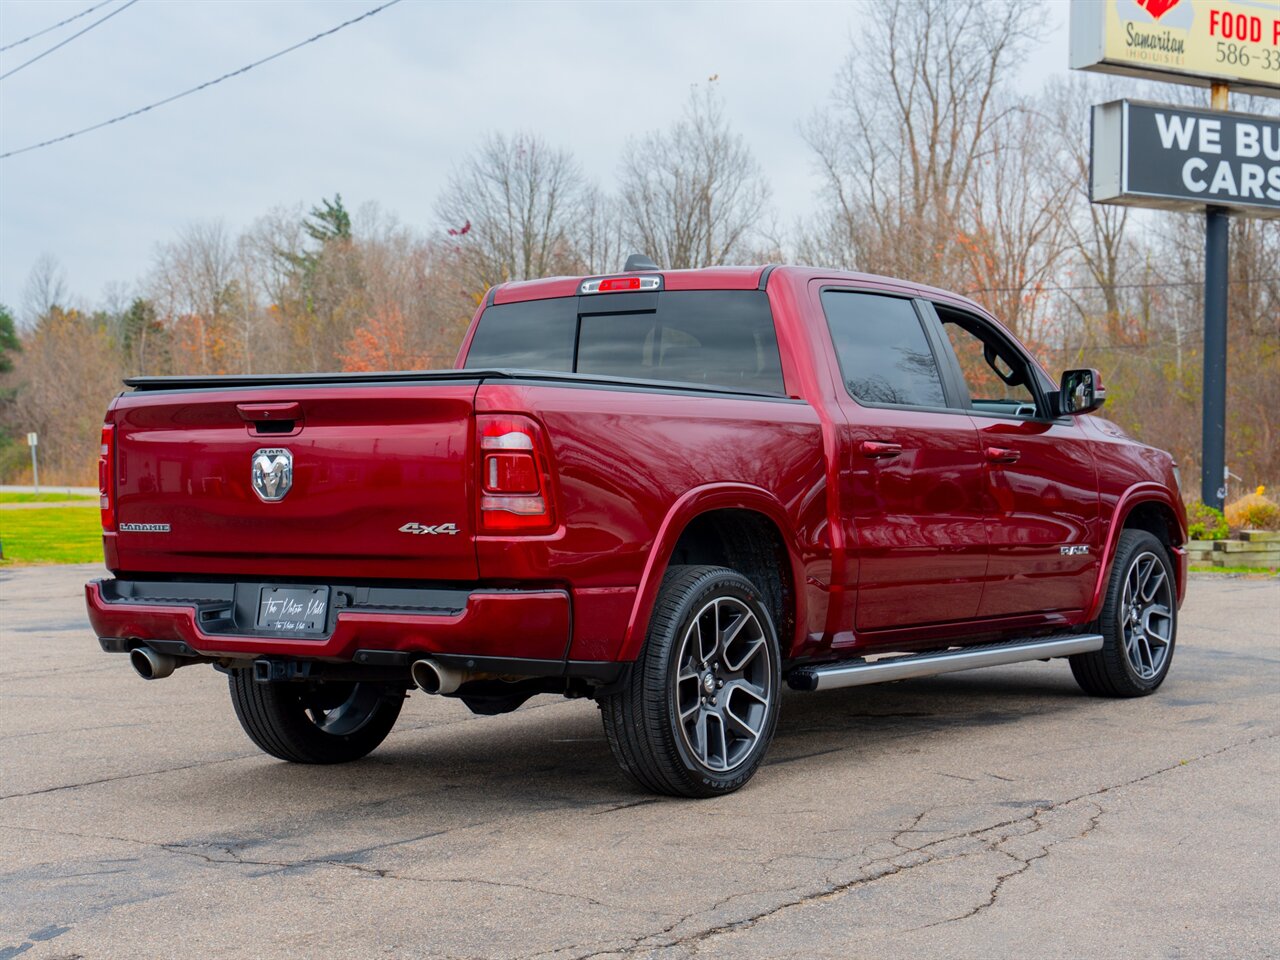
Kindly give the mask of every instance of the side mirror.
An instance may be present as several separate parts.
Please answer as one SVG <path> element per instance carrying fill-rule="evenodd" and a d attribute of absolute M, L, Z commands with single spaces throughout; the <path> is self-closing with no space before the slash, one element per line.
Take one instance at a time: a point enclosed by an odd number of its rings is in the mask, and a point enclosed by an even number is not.
<path fill-rule="evenodd" d="M 1065 371 L 1061 376 L 1058 404 L 1059 412 L 1065 415 L 1080 415 L 1092 412 L 1100 408 L 1106 402 L 1106 390 L 1097 369 L 1086 368 Z"/>

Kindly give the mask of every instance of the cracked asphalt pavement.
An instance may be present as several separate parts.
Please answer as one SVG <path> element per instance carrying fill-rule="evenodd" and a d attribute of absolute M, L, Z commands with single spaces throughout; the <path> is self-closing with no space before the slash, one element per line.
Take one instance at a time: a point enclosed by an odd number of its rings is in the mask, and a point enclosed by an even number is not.
<path fill-rule="evenodd" d="M 81 586 L 94 567 L 46 567 L 0 572 L 0 959 L 147 957 L 750 958 L 965 957 L 1280 957 L 1280 740 L 1280 580 L 1193 577 L 1170 678 L 1155 696 L 1134 701 L 1099 701 L 1080 694 L 1064 662 L 1025 664 L 882 686 L 786 697 L 771 757 L 747 789 L 714 802 L 652 798 L 629 787 L 615 770 L 593 703 L 541 697 L 506 717 L 475 718 L 458 702 L 415 694 L 384 747 L 362 762 L 335 768 L 292 766 L 257 753 L 237 726 L 223 677 L 207 667 L 185 668 L 163 682 L 143 683 L 122 657 L 102 654 L 84 619 Z"/>

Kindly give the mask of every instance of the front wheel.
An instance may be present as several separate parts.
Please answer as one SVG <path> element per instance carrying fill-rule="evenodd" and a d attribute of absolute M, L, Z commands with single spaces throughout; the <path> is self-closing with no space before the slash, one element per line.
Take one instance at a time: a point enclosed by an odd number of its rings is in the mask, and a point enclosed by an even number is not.
<path fill-rule="evenodd" d="M 711 566 L 672 566 L 667 572 L 653 612 L 645 645 L 622 691 L 600 699 L 606 736 L 617 761 L 627 775 L 646 790 L 680 796 L 707 797 L 728 794 L 745 784 L 759 767 L 775 729 L 779 712 L 780 654 L 774 626 L 752 582 L 730 569 Z"/>
<path fill-rule="evenodd" d="M 403 705 L 404 693 L 398 688 L 364 682 L 304 682 L 256 683 L 251 669 L 235 669 L 228 672 L 232 704 L 245 733 L 265 752 L 284 761 L 311 764 L 336 764 L 360 759 L 379 746 L 393 728 Z"/>
<path fill-rule="evenodd" d="M 1096 627 L 1105 639 L 1101 650 L 1069 657 L 1073 675 L 1084 691 L 1094 696 L 1135 697 L 1149 695 L 1160 686 L 1169 672 L 1176 640 L 1177 616 L 1176 590 L 1172 567 L 1167 550 L 1152 534 L 1139 530 L 1124 530 L 1121 534 L 1109 580 L 1104 605 Z"/>

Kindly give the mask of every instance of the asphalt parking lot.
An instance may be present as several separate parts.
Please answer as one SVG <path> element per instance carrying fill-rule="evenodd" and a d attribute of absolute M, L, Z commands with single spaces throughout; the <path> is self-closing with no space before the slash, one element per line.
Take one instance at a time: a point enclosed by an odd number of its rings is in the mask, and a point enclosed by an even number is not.
<path fill-rule="evenodd" d="M 716 802 L 656 799 L 632 790 L 617 774 L 592 703 L 541 697 L 510 716 L 475 718 L 459 703 L 415 694 L 386 744 L 366 760 L 340 769 L 291 766 L 259 754 L 238 729 L 222 675 L 198 666 L 150 684 L 136 678 L 124 657 L 101 654 L 84 618 L 80 587 L 94 567 L 48 567 L 0 572 L 0 957 L 523 957 L 1259 957 L 1280 955 L 1280 749 L 1280 582 L 1201 576 L 1192 582 L 1171 677 L 1155 697 L 1123 702 L 1091 700 L 1079 693 L 1064 663 L 1032 664 L 787 699 L 768 764 L 744 791 Z"/>

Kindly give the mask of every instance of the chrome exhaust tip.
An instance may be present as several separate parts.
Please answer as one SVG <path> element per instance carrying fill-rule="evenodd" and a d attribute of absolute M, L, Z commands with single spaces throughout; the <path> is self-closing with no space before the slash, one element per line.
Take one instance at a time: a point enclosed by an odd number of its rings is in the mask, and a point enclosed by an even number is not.
<path fill-rule="evenodd" d="M 146 646 L 132 648 L 129 655 L 130 662 L 139 676 L 146 680 L 162 679 L 171 675 L 178 666 L 178 662 L 174 657 L 159 653 Z"/>
<path fill-rule="evenodd" d="M 420 659 L 413 663 L 410 670 L 411 678 L 417 688 L 428 694 L 443 695 L 454 693 L 467 678 L 463 672 L 448 667 L 430 659 Z"/>

